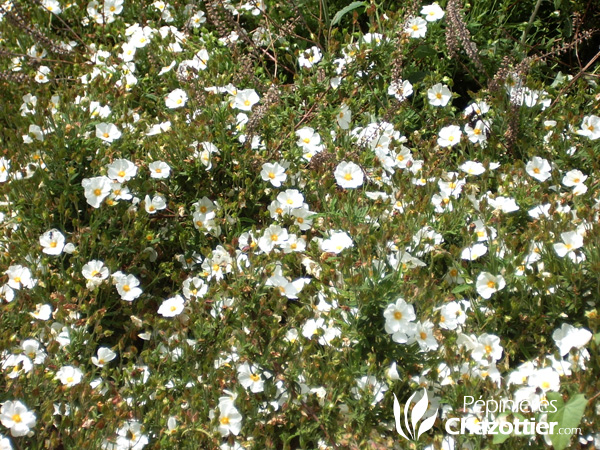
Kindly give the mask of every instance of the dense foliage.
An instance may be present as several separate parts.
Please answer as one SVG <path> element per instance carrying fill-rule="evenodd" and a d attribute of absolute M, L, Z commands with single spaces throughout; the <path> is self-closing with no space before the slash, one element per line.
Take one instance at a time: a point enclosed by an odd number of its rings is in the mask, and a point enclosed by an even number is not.
<path fill-rule="evenodd" d="M 600 15 L 592 1 L 526 1 L 354 2 L 315 0 L 282 2 L 244 1 L 5 0 L 0 7 L 0 275 L 0 449 L 83 448 L 130 449 L 376 449 L 593 448 L 600 445 L 598 414 L 600 259 L 600 126 L 596 28 Z M 564 436 L 448 434 L 444 422 L 463 417 L 471 431 L 486 417 L 496 420 L 530 419 L 581 428 Z M 419 399 L 427 391 L 427 416 L 437 415 L 433 428 L 411 444 L 399 435 L 393 412 L 394 395 L 404 404 L 415 391 Z M 501 414 L 465 406 L 464 398 L 527 401 L 529 410 Z M 562 407 L 554 416 L 545 413 L 544 403 L 554 399 Z"/>

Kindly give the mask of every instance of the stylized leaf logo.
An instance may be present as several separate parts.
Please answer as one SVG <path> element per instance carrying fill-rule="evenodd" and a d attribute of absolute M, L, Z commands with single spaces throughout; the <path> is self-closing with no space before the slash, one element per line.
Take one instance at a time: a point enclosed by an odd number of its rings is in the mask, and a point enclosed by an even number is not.
<path fill-rule="evenodd" d="M 424 388 L 424 393 L 422 397 L 414 406 L 411 413 L 411 424 L 409 424 L 408 416 L 412 401 L 416 394 L 416 392 L 409 398 L 404 407 L 404 420 L 407 432 L 407 434 L 405 433 L 401 423 L 401 416 L 400 405 L 394 393 L 394 400 L 393 409 L 395 420 L 396 430 L 402 437 L 408 440 L 417 440 L 424 433 L 431 429 L 433 426 L 437 417 L 438 409 L 429 417 L 422 421 L 417 431 L 417 426 L 425 414 L 429 405 L 429 401 L 427 392 Z"/>

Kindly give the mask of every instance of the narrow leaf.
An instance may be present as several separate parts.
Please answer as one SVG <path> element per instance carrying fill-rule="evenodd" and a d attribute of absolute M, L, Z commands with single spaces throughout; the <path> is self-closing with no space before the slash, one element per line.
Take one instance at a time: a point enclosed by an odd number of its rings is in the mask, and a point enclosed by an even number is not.
<path fill-rule="evenodd" d="M 366 2 L 362 1 L 354 1 L 344 8 L 336 13 L 332 21 L 330 26 L 332 27 L 338 24 L 341 20 L 344 15 L 360 7 L 364 7 L 368 6 Z"/>

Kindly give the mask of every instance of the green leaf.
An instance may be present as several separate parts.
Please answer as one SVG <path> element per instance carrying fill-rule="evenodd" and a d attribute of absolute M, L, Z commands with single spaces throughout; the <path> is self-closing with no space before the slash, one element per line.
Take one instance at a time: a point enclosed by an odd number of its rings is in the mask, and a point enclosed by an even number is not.
<path fill-rule="evenodd" d="M 332 27 L 338 24 L 341 20 L 344 15 L 360 7 L 367 7 L 368 5 L 366 2 L 362 1 L 357 1 L 350 3 L 350 4 L 339 11 L 334 16 L 330 26 Z"/>
<path fill-rule="evenodd" d="M 470 290 L 472 286 L 468 284 L 463 284 L 455 287 L 452 291 L 453 294 L 456 294 L 461 293 L 465 291 Z"/>
<path fill-rule="evenodd" d="M 578 394 L 574 396 L 565 404 L 560 393 L 548 393 L 547 397 L 550 403 L 548 410 L 547 423 L 557 422 L 554 433 L 549 435 L 550 440 L 556 450 L 562 450 L 569 447 L 570 441 L 572 434 L 559 434 L 557 429 L 564 428 L 568 428 L 572 429 L 578 427 L 583 416 L 585 408 L 587 404 L 587 400 L 583 394 Z M 558 410 L 555 412 L 550 412 L 554 409 L 553 406 Z"/>
<path fill-rule="evenodd" d="M 427 57 L 433 57 L 437 56 L 437 52 L 430 46 L 425 44 L 416 48 L 413 54 L 414 58 L 421 59 Z"/>

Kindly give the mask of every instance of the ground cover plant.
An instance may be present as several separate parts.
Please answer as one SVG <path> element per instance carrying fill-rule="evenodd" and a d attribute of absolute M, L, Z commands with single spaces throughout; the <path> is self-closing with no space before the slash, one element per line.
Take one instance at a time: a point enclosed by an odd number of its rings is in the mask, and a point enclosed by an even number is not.
<path fill-rule="evenodd" d="M 597 448 L 600 444 L 598 299 L 600 295 L 600 91 L 598 81 L 600 11 L 593 1 L 536 1 L 344 2 L 335 0 L 247 1 L 6 0 L 0 3 L 0 449 L 378 449 Z M 565 433 L 476 434 L 483 421 L 557 423 Z M 527 406 L 519 410 L 497 408 L 502 399 Z M 465 423 L 460 434 L 447 431 L 452 420 Z"/>

